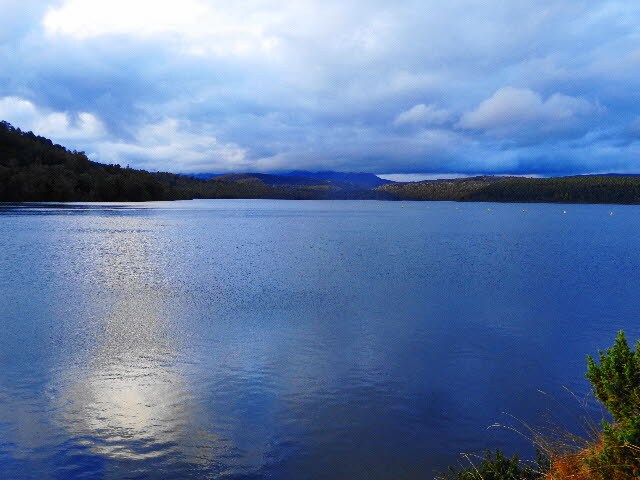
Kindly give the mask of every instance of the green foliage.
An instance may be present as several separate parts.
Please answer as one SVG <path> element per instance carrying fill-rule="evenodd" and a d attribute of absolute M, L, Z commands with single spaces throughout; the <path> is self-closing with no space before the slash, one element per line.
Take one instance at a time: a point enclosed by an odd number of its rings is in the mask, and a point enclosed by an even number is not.
<path fill-rule="evenodd" d="M 636 351 L 632 351 L 627 342 L 624 332 L 620 331 L 613 346 L 604 352 L 599 351 L 599 365 L 592 356 L 588 356 L 588 371 L 586 376 L 593 386 L 596 398 L 603 403 L 616 422 L 623 422 L 638 416 L 640 412 L 640 340 Z"/>
<path fill-rule="evenodd" d="M 609 203 L 636 204 L 640 203 L 640 178 L 635 176 L 572 176 L 570 177 L 544 178 L 506 178 L 499 182 L 495 182 L 478 191 L 467 196 L 463 200 L 476 201 L 569 203 Z"/>
<path fill-rule="evenodd" d="M 329 178 L 316 178 L 319 174 L 310 173 L 311 177 L 299 177 L 257 174 L 226 175 L 210 179 L 196 178 L 188 176 L 123 168 L 119 165 L 104 165 L 90 161 L 83 152 L 70 151 L 46 138 L 19 129 L 0 121 L 0 201 L 135 201 L 204 198 L 340 199 L 390 199 L 525 202 L 621 203 L 640 204 L 640 177 L 626 176 L 584 176 L 553 178 L 524 178 L 483 176 L 463 179 L 404 183 L 391 183 L 374 188 L 378 181 L 363 174 L 335 174 Z"/>
<path fill-rule="evenodd" d="M 591 456 L 587 459 L 588 464 L 602 475 L 602 478 L 640 478 L 640 341 L 634 352 L 628 345 L 624 332 L 620 331 L 614 345 L 605 352 L 599 352 L 599 364 L 589 355 L 587 377 L 593 386 L 596 398 L 601 401 L 613 417 L 614 424 L 603 422 L 603 438 L 602 445 L 593 451 Z"/>
<path fill-rule="evenodd" d="M 276 199 L 389 198 L 389 194 L 357 185 L 348 181 L 341 181 L 257 174 L 227 175 L 211 179 L 206 179 L 161 172 L 154 173 L 113 165 L 105 165 L 90 161 L 83 152 L 70 151 L 46 138 L 37 136 L 31 132 L 24 132 L 6 122 L 0 122 L 0 202 L 49 201 L 137 201 L 191 199 L 196 198 L 272 198 Z"/>
<path fill-rule="evenodd" d="M 471 201 L 506 202 L 584 203 L 607 203 L 640 204 L 640 176 L 580 176 L 549 178 L 526 178 L 481 176 L 461 179 L 388 184 L 377 188 L 401 199 Z"/>
<path fill-rule="evenodd" d="M 137 201 L 181 198 L 181 193 L 172 189 L 161 181 L 156 175 L 144 171 L 122 168 L 118 165 L 104 165 L 91 162 L 83 152 L 71 151 L 31 132 L 24 132 L 5 122 L 0 122 L 0 201 L 121 201 L 126 200 Z"/>
<path fill-rule="evenodd" d="M 539 455 L 537 469 L 522 464 L 517 457 L 507 458 L 499 451 L 487 453 L 484 459 L 480 463 L 461 470 L 452 469 L 449 475 L 442 477 L 442 480 L 531 480 L 545 478 L 566 479 L 570 478 L 596 480 L 621 480 L 640 479 L 640 340 L 634 351 L 629 345 L 623 331 L 620 331 L 613 346 L 605 351 L 600 351 L 598 361 L 588 355 L 586 377 L 592 384 L 595 397 L 603 404 L 613 419 L 613 423 L 603 422 L 603 429 L 601 439 L 577 455 L 559 454 L 552 462 Z M 551 472 L 550 476 L 545 476 L 543 472 Z"/>
<path fill-rule="evenodd" d="M 440 478 L 440 480 L 536 480 L 540 478 L 540 472 L 532 467 L 521 462 L 517 454 L 510 458 L 506 457 L 499 449 L 494 452 L 486 452 L 484 459 L 477 465 L 473 465 L 463 469 L 458 469 L 450 468 L 450 473 Z"/>

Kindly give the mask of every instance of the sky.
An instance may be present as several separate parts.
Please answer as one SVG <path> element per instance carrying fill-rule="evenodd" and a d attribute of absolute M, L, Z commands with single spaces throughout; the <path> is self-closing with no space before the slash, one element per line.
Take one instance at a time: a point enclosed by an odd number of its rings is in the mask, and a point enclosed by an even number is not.
<path fill-rule="evenodd" d="M 572 0 L 419 0 L 224 0 L 0 0 L 0 119 L 87 153 L 92 160 L 148 169 L 188 173 L 307 170 L 366 171 L 409 178 L 477 174 L 555 175 L 606 172 L 640 172 L 640 1 Z"/>

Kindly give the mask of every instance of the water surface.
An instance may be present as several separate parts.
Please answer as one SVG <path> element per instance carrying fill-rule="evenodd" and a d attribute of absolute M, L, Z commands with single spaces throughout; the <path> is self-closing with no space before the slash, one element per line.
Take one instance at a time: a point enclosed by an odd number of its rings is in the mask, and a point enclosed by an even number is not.
<path fill-rule="evenodd" d="M 632 339 L 640 338 L 640 207 L 620 206 L 519 205 L 350 201 L 204 201 L 134 204 L 0 205 L 0 478 L 178 478 L 369 479 L 428 478 L 459 460 L 458 454 L 497 447 L 531 453 L 528 441 L 506 428 L 487 428 L 496 422 L 523 429 L 521 422 L 543 426 L 550 421 L 578 431 L 580 416 L 600 417 L 594 403 L 581 404 L 590 389 L 584 377 L 585 355 L 610 344 L 618 329 L 624 328 Z"/>

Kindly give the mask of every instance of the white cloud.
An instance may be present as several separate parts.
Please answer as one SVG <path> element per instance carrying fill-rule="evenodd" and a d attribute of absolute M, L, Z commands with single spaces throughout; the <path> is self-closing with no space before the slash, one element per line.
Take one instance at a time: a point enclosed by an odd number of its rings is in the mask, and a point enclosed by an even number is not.
<path fill-rule="evenodd" d="M 43 25 L 47 33 L 54 35 L 61 35 L 84 39 L 106 35 L 128 35 L 140 37 L 159 35 L 174 36 L 182 45 L 182 51 L 197 55 L 211 53 L 222 55 L 238 55 L 272 50 L 278 45 L 278 38 L 266 34 L 261 23 L 268 23 L 269 18 L 256 18 L 251 15 L 242 16 L 230 15 L 231 10 L 222 5 L 200 0 L 163 1 L 153 0 L 65 0 L 61 6 L 49 9 L 43 20 Z"/>
<path fill-rule="evenodd" d="M 470 174 L 450 173 L 436 173 L 432 174 L 416 173 L 409 173 L 405 174 L 378 174 L 379 177 L 385 179 L 397 182 L 414 182 L 428 180 L 457 179 L 470 177 Z"/>
<path fill-rule="evenodd" d="M 37 134 L 48 137 L 57 142 L 62 142 L 78 140 L 89 141 L 103 137 L 106 133 L 106 129 L 100 119 L 92 113 L 86 112 L 71 113 L 50 111 L 38 107 L 29 101 L 18 97 L 5 97 L 0 99 L 0 118 L 26 131 L 30 130 Z"/>
<path fill-rule="evenodd" d="M 448 110 L 444 109 L 439 109 L 433 105 L 418 104 L 408 110 L 401 113 L 394 119 L 394 124 L 398 126 L 405 125 L 427 124 L 434 125 L 440 125 L 449 121 L 452 116 Z"/>
<path fill-rule="evenodd" d="M 206 132 L 192 133 L 193 126 L 188 122 L 170 118 L 157 123 L 148 124 L 137 130 L 132 141 L 106 141 L 96 143 L 94 155 L 97 160 L 106 163 L 128 164 L 132 160 L 137 167 L 154 170 L 168 170 L 176 172 L 223 171 L 243 170 L 246 166 L 244 149 L 232 143 L 220 143 L 214 135 Z"/>
<path fill-rule="evenodd" d="M 537 93 L 529 89 L 505 87 L 495 92 L 491 97 L 481 102 L 475 110 L 465 113 L 462 117 L 458 125 L 466 129 L 481 130 L 501 136 L 520 133 L 525 134 L 533 132 L 559 132 L 573 129 L 580 123 L 599 113 L 602 109 L 584 99 L 556 93 L 545 100 Z"/>
<path fill-rule="evenodd" d="M 553 0 L 502 2 L 411 0 L 390 3 L 377 0 L 257 0 L 234 2 L 219 0 L 1 0 L 0 94 L 30 98 L 3 107 L 15 125 L 50 136 L 57 142 L 93 153 L 96 160 L 167 170 L 234 170 L 308 167 L 407 173 L 431 170 L 463 173 L 487 163 L 518 169 L 561 163 L 556 153 L 601 138 L 623 148 L 636 143 L 638 127 L 628 123 L 639 110 L 632 92 L 639 89 L 636 19 L 640 8 L 633 2 L 558 2 Z M 504 88 L 505 79 L 523 89 Z M 598 101 L 610 108 L 604 115 Z M 58 105 L 53 112 L 43 105 Z M 582 150 L 575 157 L 586 158 Z"/>
<path fill-rule="evenodd" d="M 0 118 L 25 131 L 31 130 L 38 135 L 44 136 L 67 147 L 85 150 L 91 159 L 105 163 L 133 164 L 140 168 L 186 172 L 199 171 L 220 171 L 243 170 L 247 165 L 245 161 L 246 151 L 233 143 L 220 143 L 214 134 L 206 132 L 192 133 L 195 128 L 190 122 L 171 118 L 155 123 L 145 124 L 134 131 L 131 140 L 125 141 L 112 138 L 99 118 L 92 113 L 80 112 L 76 114 L 52 111 L 42 108 L 27 100 L 17 97 L 0 97 Z"/>

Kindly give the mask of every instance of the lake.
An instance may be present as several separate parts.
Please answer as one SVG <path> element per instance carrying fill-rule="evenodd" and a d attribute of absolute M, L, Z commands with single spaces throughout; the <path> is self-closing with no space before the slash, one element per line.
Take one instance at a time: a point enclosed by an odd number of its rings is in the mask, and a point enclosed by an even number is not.
<path fill-rule="evenodd" d="M 599 422 L 601 410 L 589 397 L 589 386 L 584 377 L 586 355 L 611 345 L 618 330 L 625 329 L 632 342 L 640 337 L 640 207 L 629 206 L 347 201 L 203 200 L 138 204 L 0 204 L 0 478 L 430 479 L 449 465 L 465 461 L 458 454 L 497 447 L 533 456 L 525 424 L 541 427 L 552 425 L 581 433 L 584 416 Z"/>

